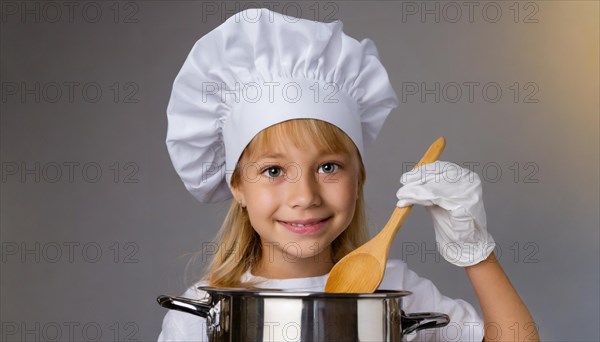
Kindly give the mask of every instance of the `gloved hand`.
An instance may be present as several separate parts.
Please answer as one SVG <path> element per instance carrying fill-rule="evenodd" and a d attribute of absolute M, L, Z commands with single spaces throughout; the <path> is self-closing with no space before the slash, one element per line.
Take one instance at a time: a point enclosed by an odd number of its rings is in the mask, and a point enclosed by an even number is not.
<path fill-rule="evenodd" d="M 425 206 L 433 220 L 438 252 L 450 263 L 463 267 L 476 264 L 486 259 L 494 249 L 495 241 L 487 231 L 486 224 L 486 216 L 483 202 L 481 181 L 478 175 L 451 162 L 439 161 L 421 166 L 403 174 L 400 181 L 404 186 L 397 191 L 397 206 L 402 207 L 416 204 Z"/>

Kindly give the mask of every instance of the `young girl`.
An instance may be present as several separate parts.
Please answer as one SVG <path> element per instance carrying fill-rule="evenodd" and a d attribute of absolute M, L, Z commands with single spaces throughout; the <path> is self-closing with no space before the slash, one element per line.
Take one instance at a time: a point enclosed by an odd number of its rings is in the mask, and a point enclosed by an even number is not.
<path fill-rule="evenodd" d="M 323 291 L 330 270 L 339 259 L 368 240 L 363 197 L 363 187 L 366 175 L 363 163 L 364 147 L 376 137 L 386 117 L 399 103 L 371 40 L 357 41 L 342 33 L 342 22 L 323 23 L 294 18 L 262 9 L 241 11 L 199 40 L 192 50 L 175 81 L 168 109 L 169 124 L 167 142 L 172 161 L 188 190 L 201 202 L 216 202 L 234 198 L 215 242 L 218 249 L 204 278 L 185 292 L 183 297 L 202 298 L 197 286 L 232 287 L 255 286 L 290 290 Z M 439 250 L 446 260 L 465 268 L 476 292 L 484 315 L 483 321 L 469 302 L 443 296 L 432 282 L 413 273 L 402 260 L 389 260 L 380 289 L 408 290 L 414 293 L 403 302 L 405 312 L 440 312 L 450 315 L 452 331 L 443 328 L 422 330 L 408 337 L 418 340 L 482 341 L 485 333 L 486 340 L 538 340 L 531 316 L 494 257 L 492 236 L 487 232 L 481 193 L 481 183 L 477 175 L 452 163 L 438 162 L 402 175 L 403 187 L 397 192 L 398 206 L 424 204 L 432 216 Z M 205 319 L 177 311 L 168 311 L 159 341 L 207 341 Z"/>

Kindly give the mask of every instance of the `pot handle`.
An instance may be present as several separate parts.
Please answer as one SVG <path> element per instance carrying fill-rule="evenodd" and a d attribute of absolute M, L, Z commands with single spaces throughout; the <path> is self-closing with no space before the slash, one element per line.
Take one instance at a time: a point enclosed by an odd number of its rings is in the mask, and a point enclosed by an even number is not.
<path fill-rule="evenodd" d="M 158 304 L 163 307 L 188 313 L 206 318 L 213 307 L 210 305 L 211 299 L 209 295 L 201 300 L 196 300 L 188 298 L 182 297 L 175 297 L 166 295 L 162 295 L 157 298 Z"/>
<path fill-rule="evenodd" d="M 445 326 L 450 322 L 450 317 L 446 314 L 430 312 L 412 313 L 406 314 L 403 310 L 401 318 L 403 330 L 403 335 L 406 335 L 415 331 L 432 328 L 437 328 Z"/>

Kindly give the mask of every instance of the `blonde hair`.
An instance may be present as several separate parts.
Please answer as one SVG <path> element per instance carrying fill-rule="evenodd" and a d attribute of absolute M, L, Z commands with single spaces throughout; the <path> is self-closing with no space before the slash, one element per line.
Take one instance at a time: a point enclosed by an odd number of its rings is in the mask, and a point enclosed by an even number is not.
<path fill-rule="evenodd" d="M 358 196 L 354 217 L 348 227 L 332 242 L 331 257 L 334 263 L 353 250 L 367 241 L 368 235 L 363 194 L 363 187 L 366 176 L 364 167 L 360 154 L 352 141 L 345 133 L 335 126 L 324 121 L 313 119 L 293 119 L 269 127 L 257 134 L 245 149 L 235 169 L 231 179 L 231 188 L 236 188 L 241 184 L 240 167 L 244 160 L 250 160 L 273 144 L 281 141 L 283 137 L 289 138 L 296 148 L 302 148 L 306 141 L 312 141 L 319 150 L 331 153 L 345 152 L 355 156 L 359 161 Z M 242 283 L 240 278 L 247 270 L 260 260 L 262 253 L 260 237 L 252 227 L 246 210 L 236 201 L 232 200 L 230 207 L 213 244 L 217 249 L 203 279 L 208 282 L 209 286 L 220 287 L 251 287 L 257 283 Z"/>

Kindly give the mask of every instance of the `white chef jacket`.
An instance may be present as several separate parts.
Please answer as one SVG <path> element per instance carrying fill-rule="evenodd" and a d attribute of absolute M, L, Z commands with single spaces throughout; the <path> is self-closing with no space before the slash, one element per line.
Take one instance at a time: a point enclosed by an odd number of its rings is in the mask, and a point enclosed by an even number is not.
<path fill-rule="evenodd" d="M 403 298 L 403 309 L 406 313 L 429 312 L 436 312 L 448 314 L 451 320 L 447 326 L 440 328 L 426 329 L 406 335 L 406 341 L 482 341 L 484 334 L 484 323 L 472 305 L 461 299 L 453 299 L 443 296 L 432 282 L 425 278 L 419 277 L 416 273 L 409 269 L 404 261 L 399 259 L 388 260 L 385 274 L 379 289 L 412 291 L 412 295 Z M 205 318 L 198 316 L 170 309 L 164 318 L 158 341 L 208 341 Z M 283 289 L 301 291 L 323 292 L 329 274 L 315 277 L 284 279 L 268 279 L 252 275 L 249 269 L 242 277 L 242 281 L 253 280 L 265 280 L 258 286 L 262 288 Z M 200 299 L 204 296 L 204 292 L 196 288 L 207 284 L 204 282 L 199 282 L 184 292 L 183 297 Z"/>

